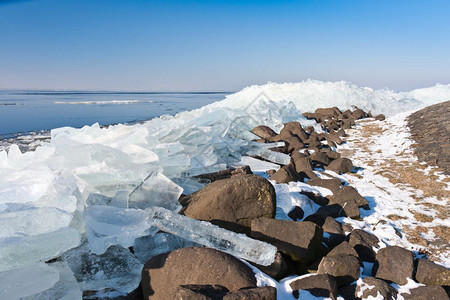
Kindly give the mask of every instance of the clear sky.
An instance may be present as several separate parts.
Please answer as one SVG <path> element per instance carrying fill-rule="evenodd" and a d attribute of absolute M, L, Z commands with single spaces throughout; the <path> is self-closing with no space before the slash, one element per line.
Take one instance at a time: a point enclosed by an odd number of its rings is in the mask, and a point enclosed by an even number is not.
<path fill-rule="evenodd" d="M 64 0 L 0 1 L 0 88 L 133 90 L 167 91 L 194 90 L 235 91 L 252 84 L 263 84 L 267 82 L 295 82 L 310 78 L 321 80 L 346 80 L 360 85 L 378 88 L 388 87 L 397 90 L 406 90 L 433 85 L 438 82 L 450 84 L 450 1 L 347 0 L 283 1 L 224 1 Z"/>

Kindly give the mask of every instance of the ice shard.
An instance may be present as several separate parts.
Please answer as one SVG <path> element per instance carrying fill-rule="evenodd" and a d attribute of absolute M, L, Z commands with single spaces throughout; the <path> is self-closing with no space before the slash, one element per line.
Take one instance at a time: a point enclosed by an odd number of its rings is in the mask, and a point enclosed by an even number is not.
<path fill-rule="evenodd" d="M 0 238 L 0 272 L 34 264 L 40 261 L 44 261 L 58 256 L 69 249 L 76 247 L 80 245 L 80 235 L 79 231 L 70 227 L 66 227 L 58 230 L 43 234 L 25 237 L 16 237 Z"/>
<path fill-rule="evenodd" d="M 72 214 L 63 211 L 53 207 L 47 207 L 43 208 L 33 208 L 16 211 L 1 213 L 0 216 L 0 238 L 7 237 L 12 237 L 14 236 L 19 237 L 35 235 L 47 233 L 65 227 L 69 226 L 72 219 Z"/>
<path fill-rule="evenodd" d="M 268 149 L 261 148 L 259 149 L 255 149 L 248 152 L 248 155 L 256 155 L 261 157 L 271 162 L 279 164 L 286 165 L 290 163 L 291 158 L 289 155 L 282 153 L 272 151 Z"/>
<path fill-rule="evenodd" d="M 38 264 L 31 266 L 12 270 L 0 273 L 0 299 L 18 299 L 39 293 L 53 287 L 60 278 L 59 271 L 43 263 L 38 263 Z"/>
<path fill-rule="evenodd" d="M 50 288 L 42 292 L 37 293 L 31 296 L 25 297 L 24 296 L 23 300 L 46 300 L 50 299 L 67 300 L 82 300 L 82 293 L 74 275 L 67 263 L 63 262 L 56 262 L 48 265 L 48 266 L 55 269 L 59 272 L 59 280 Z"/>
<path fill-rule="evenodd" d="M 86 223 L 93 231 L 90 235 L 88 231 L 89 244 L 92 250 L 100 250 L 96 246 L 102 245 L 106 242 L 116 241 L 124 246 L 129 246 L 129 241 L 142 236 L 148 235 L 157 228 L 187 240 L 226 252 L 240 258 L 263 265 L 268 265 L 272 263 L 276 252 L 276 248 L 270 244 L 252 239 L 243 234 L 239 234 L 223 229 L 208 222 L 195 220 L 188 217 L 177 214 L 161 207 L 150 207 L 145 210 L 135 209 L 123 209 L 107 206 L 91 206 L 86 209 L 84 216 Z M 99 241 L 95 239 L 104 239 Z"/>
<path fill-rule="evenodd" d="M 181 248 L 194 246 L 198 245 L 198 244 L 168 233 L 160 232 L 154 235 L 144 236 L 136 239 L 134 245 L 134 252 L 137 258 L 144 264 L 153 257 L 160 254 L 175 250 Z"/>
<path fill-rule="evenodd" d="M 161 173 L 152 172 L 135 190 L 131 192 L 128 199 L 130 208 L 135 208 L 144 209 L 153 206 L 160 206 L 175 211 L 179 210 L 181 207 L 178 200 L 183 191 L 184 190 Z"/>
<path fill-rule="evenodd" d="M 277 248 L 267 243 L 252 239 L 243 234 L 238 234 L 216 226 L 208 222 L 195 220 L 188 217 L 173 213 L 166 209 L 158 207 L 153 207 L 148 209 L 149 217 L 149 223 L 163 231 L 176 235 L 183 238 L 203 245 L 212 248 L 228 253 L 237 257 L 243 259 L 262 265 L 270 265 L 274 260 Z"/>
<path fill-rule="evenodd" d="M 121 292 L 128 293 L 134 290 L 139 285 L 141 278 L 141 273 L 143 266 L 133 255 L 129 250 L 119 246 L 112 246 L 103 255 L 97 255 L 91 252 L 86 244 L 77 248 L 69 250 L 62 255 L 62 259 L 68 264 L 83 291 L 89 290 L 93 290 L 97 291 L 105 289 L 113 289 Z"/>

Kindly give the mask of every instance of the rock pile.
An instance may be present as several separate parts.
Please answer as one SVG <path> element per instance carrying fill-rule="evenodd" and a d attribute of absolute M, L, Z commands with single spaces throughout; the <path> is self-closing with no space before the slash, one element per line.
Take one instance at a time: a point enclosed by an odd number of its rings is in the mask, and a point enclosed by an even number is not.
<path fill-rule="evenodd" d="M 262 177 L 251 173 L 248 168 L 239 168 L 202 176 L 212 182 L 195 193 L 179 198 L 183 208 L 180 213 L 191 218 L 208 221 L 222 227 L 274 245 L 278 250 L 275 260 L 270 266 L 254 266 L 278 281 L 289 275 L 302 275 L 289 283 L 297 299 L 303 290 L 313 295 L 335 299 L 340 295 L 346 299 L 361 299 L 380 294 L 386 299 L 395 299 L 399 293 L 392 283 L 403 285 L 413 280 L 424 285 L 411 290 L 411 294 L 401 294 L 406 299 L 448 299 L 447 292 L 450 285 L 450 270 L 425 259 L 415 257 L 411 251 L 397 246 L 386 246 L 374 235 L 338 222 L 335 218 L 344 216 L 356 219 L 360 219 L 360 209 L 369 209 L 369 203 L 356 189 L 343 183 L 328 170 L 339 174 L 351 172 L 354 168 L 352 161 L 343 157 L 334 149 L 341 143 L 346 129 L 351 128 L 357 120 L 371 115 L 359 109 L 342 111 L 334 107 L 318 109 L 313 113 L 304 113 L 305 117 L 319 123 L 324 132 L 316 132 L 312 126 L 304 128 L 297 122 L 287 123 L 279 134 L 267 126 L 258 126 L 251 131 L 261 143 L 284 142 L 284 146 L 270 148 L 274 151 L 290 155 L 292 161 L 276 170 L 268 171 L 269 179 L 279 184 L 294 181 L 302 181 L 312 186 L 324 187 L 332 192 L 327 197 L 307 191 L 300 192 L 321 207 L 316 212 L 306 216 L 301 207 L 294 207 L 288 214 L 292 221 L 275 219 L 276 207 L 276 195 L 273 185 Z M 176 250 L 153 257 L 144 266 L 141 285 L 144 299 L 276 299 L 277 293 L 275 287 L 258 287 L 254 273 L 248 265 L 232 256 L 213 249 L 198 247 L 191 247 Z M 373 265 L 371 276 L 362 276 L 362 270 Z M 385 116 L 379 115 L 375 119 L 382 120 Z"/>

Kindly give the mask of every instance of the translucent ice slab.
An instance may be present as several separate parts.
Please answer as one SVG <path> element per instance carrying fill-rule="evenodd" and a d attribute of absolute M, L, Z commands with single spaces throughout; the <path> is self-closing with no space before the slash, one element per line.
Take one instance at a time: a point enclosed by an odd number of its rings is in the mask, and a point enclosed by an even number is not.
<path fill-rule="evenodd" d="M 178 211 L 181 207 L 178 200 L 183 191 L 183 189 L 161 173 L 152 172 L 135 190 L 130 193 L 129 198 L 129 207 L 143 209 L 153 206 L 158 206 L 166 208 L 173 211 Z"/>
<path fill-rule="evenodd" d="M 148 208 L 149 216 L 149 223 L 157 227 L 162 230 L 186 239 L 230 254 L 243 259 L 262 265 L 270 265 L 274 260 L 277 249 L 270 244 L 252 239 L 243 234 L 239 234 L 226 230 L 207 222 L 195 220 L 178 214 L 175 214 L 163 208 L 158 207 Z"/>
<path fill-rule="evenodd" d="M 131 292 L 139 285 L 141 278 L 141 273 L 143 266 L 133 255 L 130 251 L 119 246 L 112 246 L 103 255 L 97 255 L 91 252 L 86 243 L 81 246 L 66 252 L 62 255 L 63 261 L 67 262 L 75 277 L 79 283 L 81 290 L 95 290 L 97 291 L 108 288 L 127 293 Z"/>
<path fill-rule="evenodd" d="M 31 266 L 8 271 L 0 273 L 0 299 L 21 299 L 28 296 L 36 294 L 51 288 L 57 283 L 60 278 L 58 270 L 49 266 L 44 263 L 38 263 L 38 264 Z"/>
<path fill-rule="evenodd" d="M 261 157 L 271 162 L 279 164 L 286 165 L 290 162 L 291 158 L 289 155 L 282 153 L 272 151 L 267 149 L 261 148 L 259 149 L 253 149 L 247 153 L 249 154 L 247 155 L 256 155 Z"/>
<path fill-rule="evenodd" d="M 60 228 L 69 226 L 72 219 L 72 214 L 63 211 L 56 208 L 47 207 L 45 208 L 32 208 L 24 210 L 4 213 L 0 213 L 0 238 L 18 236 L 26 236 L 42 234 L 54 231 Z"/>
<path fill-rule="evenodd" d="M 47 233 L 28 237 L 18 237 L 0 238 L 0 272 L 34 264 L 40 261 L 44 261 L 58 256 L 69 249 L 76 247 L 80 244 L 80 233 L 75 229 L 68 227 L 67 227 Z"/>
<path fill-rule="evenodd" d="M 134 245 L 134 252 L 137 258 L 144 264 L 153 257 L 160 254 L 175 250 L 181 248 L 194 246 L 198 244 L 184 239 L 168 233 L 160 232 L 154 235 L 144 236 L 136 239 Z"/>
<path fill-rule="evenodd" d="M 226 230 L 207 222 L 195 220 L 188 217 L 177 214 L 161 207 L 150 207 L 145 210 L 133 209 L 123 209 L 106 206 L 89 206 L 85 212 L 85 219 L 88 226 L 96 233 L 88 235 L 90 246 L 100 244 L 96 239 L 102 235 L 112 239 L 129 242 L 130 239 L 148 235 L 148 231 L 150 227 L 155 227 L 161 230 L 202 245 L 220 250 L 241 258 L 263 265 L 268 265 L 272 263 L 276 252 L 276 248 L 270 244 L 252 239 L 243 234 L 239 234 Z"/>
<path fill-rule="evenodd" d="M 248 165 L 252 171 L 253 172 L 264 172 L 268 170 L 276 170 L 280 169 L 280 166 L 276 164 L 264 161 L 247 156 L 242 156 L 241 161 L 240 160 L 239 165 Z"/>
<path fill-rule="evenodd" d="M 82 299 L 82 293 L 74 275 L 67 263 L 63 262 L 57 262 L 47 265 L 55 269 L 59 272 L 59 279 L 51 288 L 39 293 L 23 298 L 23 300 L 46 300 L 50 299 L 67 300 L 73 300 Z"/>

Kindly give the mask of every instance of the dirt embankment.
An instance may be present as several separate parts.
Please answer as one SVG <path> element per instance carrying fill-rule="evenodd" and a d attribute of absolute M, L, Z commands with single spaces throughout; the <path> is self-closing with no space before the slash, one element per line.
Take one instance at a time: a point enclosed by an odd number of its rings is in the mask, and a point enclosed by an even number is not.
<path fill-rule="evenodd" d="M 411 114 L 408 119 L 408 125 L 410 128 L 412 137 L 416 142 L 414 153 L 419 159 L 428 163 L 439 166 L 443 170 L 445 174 L 450 175 L 450 101 L 444 102 L 430 106 Z"/>

